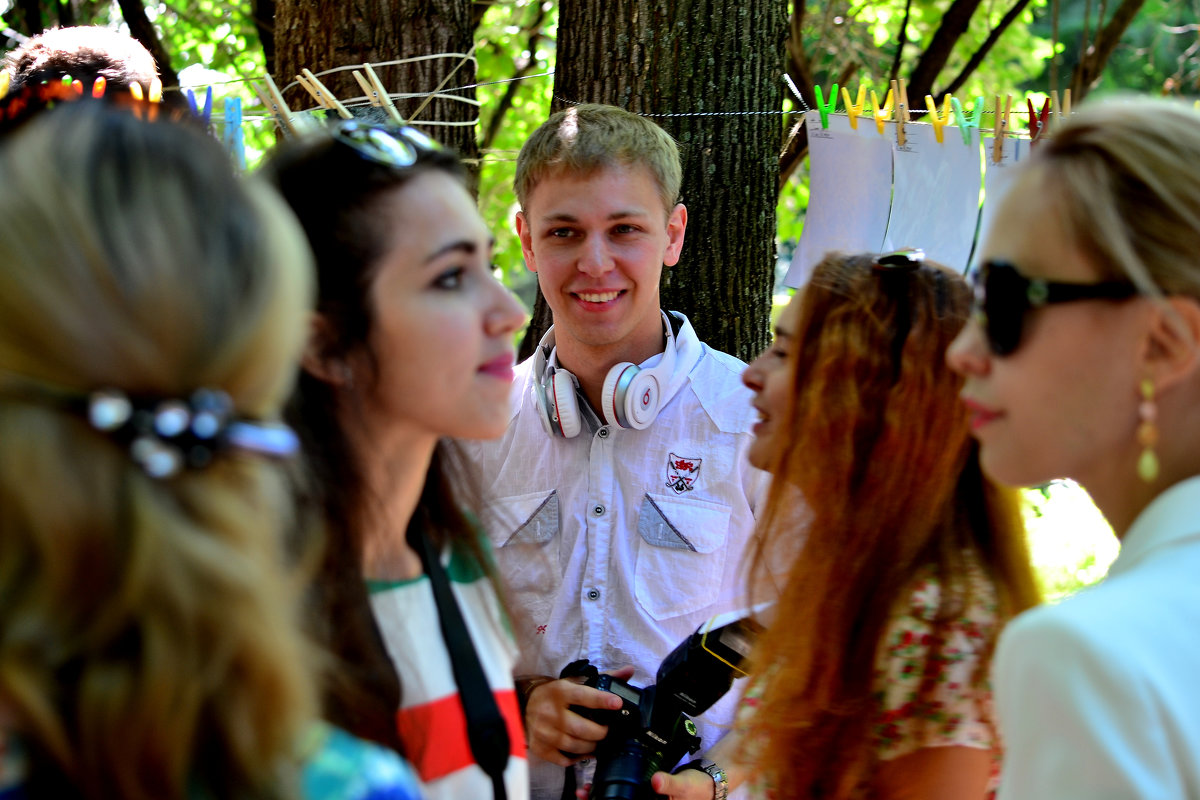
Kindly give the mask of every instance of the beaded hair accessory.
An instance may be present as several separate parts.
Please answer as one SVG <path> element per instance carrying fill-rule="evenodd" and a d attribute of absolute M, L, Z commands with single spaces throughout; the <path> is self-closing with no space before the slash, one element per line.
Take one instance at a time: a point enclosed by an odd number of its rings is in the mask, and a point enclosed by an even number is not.
<path fill-rule="evenodd" d="M 204 469 L 225 451 L 240 451 L 273 458 L 288 458 L 300 451 L 299 439 L 292 429 L 281 422 L 253 420 L 236 416 L 231 398 L 221 390 L 200 388 L 185 399 L 154 397 L 132 397 L 119 390 L 106 388 L 82 397 L 59 396 L 45 391 L 16 388 L 0 391 L 0 398 L 58 407 L 86 420 L 89 425 L 127 450 L 133 460 L 149 477 L 159 480 L 172 478 L 186 469 Z"/>
<path fill-rule="evenodd" d="M 94 392 L 86 399 L 86 418 L 91 426 L 129 449 L 132 458 L 151 478 L 162 479 L 173 477 L 184 469 L 200 469 L 209 465 L 217 454 L 225 450 L 237 450 L 283 459 L 299 451 L 299 439 L 288 426 L 278 422 L 253 421 L 235 417 L 231 399 L 223 391 L 200 388 L 187 399 L 132 399 L 119 390 L 107 389 Z"/>

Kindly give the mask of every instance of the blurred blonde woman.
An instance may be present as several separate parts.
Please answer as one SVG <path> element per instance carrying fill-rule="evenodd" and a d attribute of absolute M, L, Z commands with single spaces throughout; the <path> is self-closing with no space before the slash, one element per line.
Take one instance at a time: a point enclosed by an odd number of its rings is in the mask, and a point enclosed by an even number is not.
<path fill-rule="evenodd" d="M 294 435 L 276 420 L 293 380 L 312 288 L 311 261 L 295 221 L 268 189 L 240 182 L 215 141 L 171 122 L 142 120 L 158 110 L 130 102 L 140 114 L 114 109 L 114 99 L 58 103 L 0 138 L 0 581 L 0 797 L 183 799 L 187 798 L 410 797 L 411 776 L 397 759 L 315 724 L 314 653 L 298 631 L 298 579 L 285 565 L 283 538 L 288 497 L 277 459 L 297 449 Z M 48 98 L 43 91 L 6 98 L 4 124 Z"/>
<path fill-rule="evenodd" d="M 1086 106 L 1037 148 L 1023 175 L 1004 201 L 984 249 L 976 290 L 978 314 L 949 349 L 948 362 L 967 379 L 962 393 L 986 472 L 1006 484 L 1029 485 L 1070 477 L 1085 486 L 1121 541 L 1121 552 L 1101 584 L 1015 620 L 999 644 L 995 673 L 1000 723 L 1008 750 L 1001 786 L 1001 798 L 1200 798 L 1200 273 L 1200 113 L 1179 104 L 1145 99 Z"/>

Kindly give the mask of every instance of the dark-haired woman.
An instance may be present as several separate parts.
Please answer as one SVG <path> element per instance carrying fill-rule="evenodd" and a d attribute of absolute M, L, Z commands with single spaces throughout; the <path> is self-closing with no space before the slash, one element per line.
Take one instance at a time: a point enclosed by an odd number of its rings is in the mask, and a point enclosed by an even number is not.
<path fill-rule="evenodd" d="M 338 659 L 330 671 L 325 705 L 331 719 L 357 734 L 391 745 L 415 764 L 429 798 L 528 797 L 525 744 L 511 677 L 516 648 L 491 579 L 493 566 L 473 519 L 463 510 L 461 486 L 447 437 L 485 438 L 499 435 L 505 428 L 514 355 L 513 338 L 526 315 L 493 274 L 492 239 L 465 187 L 458 159 L 412 128 L 386 129 L 346 121 L 273 157 L 266 171 L 300 219 L 317 258 L 318 298 L 298 388 L 288 418 L 300 433 L 310 470 L 309 489 L 327 531 L 327 554 L 318 586 L 317 618 Z M 491 736 L 481 736 L 476 712 L 492 722 Z"/>

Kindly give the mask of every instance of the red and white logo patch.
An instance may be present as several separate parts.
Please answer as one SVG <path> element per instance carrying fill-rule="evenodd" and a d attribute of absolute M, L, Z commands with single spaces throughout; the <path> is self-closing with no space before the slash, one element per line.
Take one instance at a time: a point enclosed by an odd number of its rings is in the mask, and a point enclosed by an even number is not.
<path fill-rule="evenodd" d="M 680 456 L 674 453 L 669 453 L 668 461 L 666 486 L 673 489 L 678 494 L 693 490 L 703 459 Z"/>

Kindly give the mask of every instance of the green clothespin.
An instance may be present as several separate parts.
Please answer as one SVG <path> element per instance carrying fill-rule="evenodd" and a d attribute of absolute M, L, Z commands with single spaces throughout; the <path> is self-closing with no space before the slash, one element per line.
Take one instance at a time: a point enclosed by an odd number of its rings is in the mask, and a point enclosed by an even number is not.
<path fill-rule="evenodd" d="M 966 115 L 958 98 L 952 96 L 951 100 L 960 132 L 966 145 L 970 145 L 971 138 L 970 129 L 978 128 L 983 108 L 983 97 L 975 97 L 971 117 Z"/>
<path fill-rule="evenodd" d="M 835 83 L 832 87 L 828 104 L 826 104 L 820 85 L 814 86 L 818 109 L 819 110 L 823 129 L 828 129 L 829 115 L 835 111 L 839 86 Z"/>

